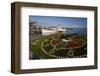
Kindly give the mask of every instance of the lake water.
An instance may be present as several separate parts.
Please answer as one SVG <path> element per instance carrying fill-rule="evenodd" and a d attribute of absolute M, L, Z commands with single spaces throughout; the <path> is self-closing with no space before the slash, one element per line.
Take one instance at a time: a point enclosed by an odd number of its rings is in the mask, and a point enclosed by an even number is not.
<path fill-rule="evenodd" d="M 83 34 L 87 35 L 87 28 L 69 28 L 71 29 L 67 28 L 65 33 L 67 34 L 71 34 L 76 33 L 81 34 L 79 35 Z"/>

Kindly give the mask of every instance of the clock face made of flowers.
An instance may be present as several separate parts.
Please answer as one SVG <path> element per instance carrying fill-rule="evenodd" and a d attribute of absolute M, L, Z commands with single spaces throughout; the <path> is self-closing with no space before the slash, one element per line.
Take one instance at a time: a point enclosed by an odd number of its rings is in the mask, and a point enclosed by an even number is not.
<path fill-rule="evenodd" d="M 29 23 L 30 28 L 29 33 L 30 33 L 29 37 L 30 35 L 30 59 L 53 59 L 70 58 L 82 58 L 87 57 L 87 27 L 86 29 L 87 25 L 87 19 L 85 18 L 63 17 L 59 17 L 43 16 L 30 16 L 29 19 L 30 25 Z M 54 20 L 55 18 L 57 22 L 58 21 L 60 22 L 56 23 Z M 47 19 L 47 22 L 45 22 L 45 19 Z M 74 23 L 69 23 L 72 22 Z M 79 22 L 80 21 L 82 22 Z M 54 23 L 56 24 L 53 24 Z M 63 24 L 60 24 L 61 23 Z"/>
<path fill-rule="evenodd" d="M 45 40 L 42 44 L 41 47 L 42 51 L 44 51 L 44 53 L 45 53 L 52 57 L 57 58 L 77 58 L 86 57 L 85 52 L 84 54 L 84 50 L 86 53 L 86 40 L 80 36 L 76 34 L 71 35 L 73 36 L 68 36 L 68 35 L 64 37 L 63 38 L 64 34 L 60 34 L 60 32 L 58 37 L 57 35 Z"/>

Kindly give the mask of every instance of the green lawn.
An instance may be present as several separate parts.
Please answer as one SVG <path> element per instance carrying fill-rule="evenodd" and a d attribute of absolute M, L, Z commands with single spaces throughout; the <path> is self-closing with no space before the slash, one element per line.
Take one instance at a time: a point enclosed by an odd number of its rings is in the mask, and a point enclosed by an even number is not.
<path fill-rule="evenodd" d="M 37 55 L 42 57 L 43 58 L 51 58 L 51 57 L 45 54 L 41 49 L 41 45 L 43 41 L 49 38 L 52 38 L 52 35 L 48 35 L 50 36 L 42 36 L 36 39 L 37 40 L 39 41 L 36 41 L 35 45 L 31 44 L 31 41 L 30 44 L 30 50 Z"/>

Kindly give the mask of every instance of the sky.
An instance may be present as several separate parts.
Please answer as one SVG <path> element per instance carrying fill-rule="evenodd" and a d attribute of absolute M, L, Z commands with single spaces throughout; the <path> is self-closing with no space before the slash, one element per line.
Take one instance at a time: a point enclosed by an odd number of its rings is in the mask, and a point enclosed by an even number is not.
<path fill-rule="evenodd" d="M 45 26 L 49 25 L 47 26 L 56 26 L 60 25 L 64 27 L 70 27 L 68 28 L 73 27 L 82 28 L 86 28 L 87 26 L 87 18 L 83 18 L 73 17 L 60 17 L 56 16 L 58 17 L 54 16 L 31 16 L 33 15 L 29 16 L 29 22 L 34 22 L 35 21 L 39 24 L 37 25 Z"/>

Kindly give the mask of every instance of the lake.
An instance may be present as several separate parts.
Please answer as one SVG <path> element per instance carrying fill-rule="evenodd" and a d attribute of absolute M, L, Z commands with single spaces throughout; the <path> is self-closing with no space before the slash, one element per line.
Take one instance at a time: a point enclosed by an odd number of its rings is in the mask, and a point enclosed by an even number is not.
<path fill-rule="evenodd" d="M 84 34 L 87 35 L 87 28 L 67 28 L 65 32 L 66 34 L 70 34 L 77 33 L 80 35 Z"/>

